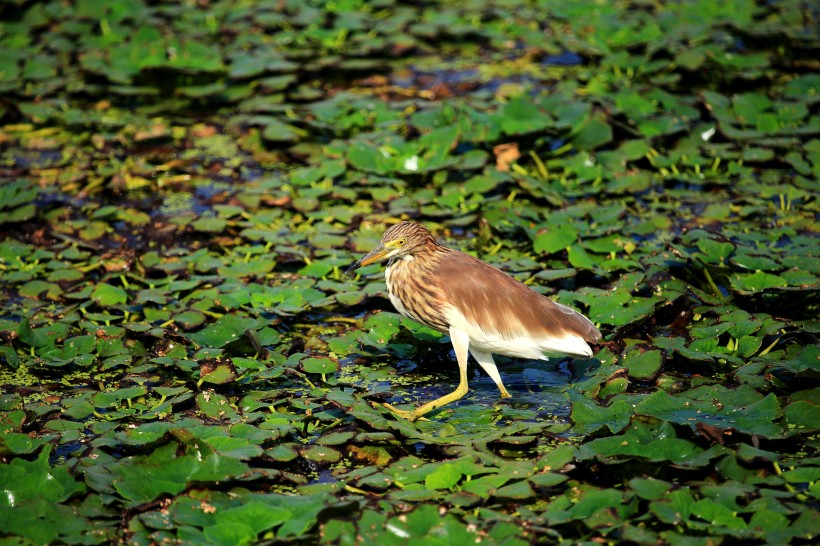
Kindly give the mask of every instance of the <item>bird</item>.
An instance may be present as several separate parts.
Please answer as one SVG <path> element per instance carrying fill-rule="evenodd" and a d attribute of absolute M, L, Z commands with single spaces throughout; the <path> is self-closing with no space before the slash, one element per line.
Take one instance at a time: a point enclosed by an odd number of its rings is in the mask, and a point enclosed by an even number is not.
<path fill-rule="evenodd" d="M 452 392 L 422 405 L 411 411 L 383 404 L 399 416 L 412 421 L 461 398 L 468 392 L 467 366 L 469 353 L 497 385 L 502 399 L 511 397 L 504 385 L 492 355 L 497 354 L 527 359 L 548 360 L 548 354 L 561 354 L 588 359 L 594 355 L 590 345 L 601 340 L 601 333 L 589 319 L 574 309 L 553 301 L 498 269 L 466 253 L 443 245 L 421 224 L 413 221 L 402 221 L 388 227 L 376 247 L 348 268 L 346 274 L 375 262 L 386 260 L 385 281 L 389 300 L 400 314 L 424 325 L 449 335 L 459 367 L 460 378 L 457 388 Z"/>

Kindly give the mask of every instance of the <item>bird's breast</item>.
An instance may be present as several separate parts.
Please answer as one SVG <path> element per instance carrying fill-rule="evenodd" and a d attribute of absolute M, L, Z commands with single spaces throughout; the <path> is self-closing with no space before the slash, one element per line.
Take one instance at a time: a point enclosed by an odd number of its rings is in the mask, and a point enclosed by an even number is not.
<path fill-rule="evenodd" d="M 446 332 L 450 328 L 443 310 L 443 295 L 435 287 L 424 270 L 414 267 L 412 260 L 396 260 L 389 263 L 385 271 L 385 280 L 389 299 L 399 313 L 420 323 L 440 331 Z"/>
<path fill-rule="evenodd" d="M 394 268 L 394 264 L 391 262 L 385 270 L 385 281 L 389 299 L 394 307 L 400 314 L 412 318 L 403 304 L 401 300 L 397 297 L 395 289 L 393 272 Z"/>

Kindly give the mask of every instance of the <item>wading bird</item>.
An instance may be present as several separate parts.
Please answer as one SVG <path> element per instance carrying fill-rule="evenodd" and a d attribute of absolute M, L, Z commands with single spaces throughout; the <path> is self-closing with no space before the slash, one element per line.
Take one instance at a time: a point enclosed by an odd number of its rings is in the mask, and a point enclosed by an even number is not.
<path fill-rule="evenodd" d="M 549 299 L 494 267 L 460 251 L 440 245 L 427 229 L 415 222 L 404 221 L 388 228 L 375 248 L 349 268 L 347 272 L 381 260 L 388 260 L 385 277 L 389 299 L 399 313 L 429 327 L 449 334 L 459 366 L 460 378 L 457 389 L 410 412 L 385 405 L 398 415 L 412 421 L 465 395 L 468 390 L 467 371 L 468 351 L 495 382 L 503 398 L 511 397 L 503 384 L 492 353 L 522 358 L 547 360 L 545 353 L 557 353 L 587 358 L 593 354 L 587 342 L 594 343 L 601 339 L 601 334 L 591 321 L 577 311 Z"/>

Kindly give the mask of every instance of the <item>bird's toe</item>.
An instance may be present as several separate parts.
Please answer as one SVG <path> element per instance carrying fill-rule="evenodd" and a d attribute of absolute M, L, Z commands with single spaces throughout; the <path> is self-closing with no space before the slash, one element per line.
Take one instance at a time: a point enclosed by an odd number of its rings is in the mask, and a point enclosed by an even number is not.
<path fill-rule="evenodd" d="M 386 403 L 380 404 L 389 410 L 396 415 L 402 418 L 411 422 L 415 421 L 420 418 L 413 411 L 403 410 L 396 408 L 390 404 Z"/>

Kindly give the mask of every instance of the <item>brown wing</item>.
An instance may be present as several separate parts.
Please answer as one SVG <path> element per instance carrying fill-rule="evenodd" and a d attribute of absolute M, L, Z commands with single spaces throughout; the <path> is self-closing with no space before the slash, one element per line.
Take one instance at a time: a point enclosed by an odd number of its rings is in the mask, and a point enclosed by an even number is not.
<path fill-rule="evenodd" d="M 597 328 L 585 317 L 571 308 L 554 302 L 499 270 L 462 252 L 453 250 L 443 257 L 436 268 L 437 285 L 442 287 L 448 301 L 456 306 L 470 322 L 481 327 L 486 333 L 500 336 L 506 340 L 521 335 L 536 337 L 565 337 L 569 334 L 578 336 L 589 342 L 596 342 L 602 338 Z"/>

